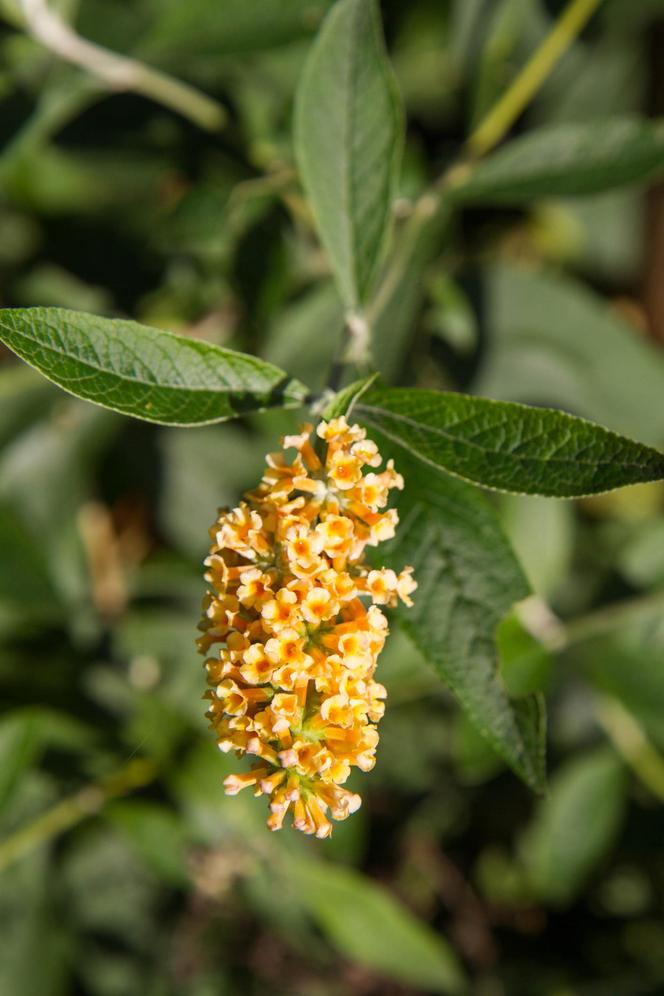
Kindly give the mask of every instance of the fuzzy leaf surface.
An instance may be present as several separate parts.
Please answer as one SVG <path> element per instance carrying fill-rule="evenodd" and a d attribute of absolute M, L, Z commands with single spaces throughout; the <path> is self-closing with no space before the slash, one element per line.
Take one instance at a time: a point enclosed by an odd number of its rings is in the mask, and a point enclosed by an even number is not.
<path fill-rule="evenodd" d="M 329 256 L 346 307 L 354 308 L 363 302 L 371 285 L 387 232 L 402 141 L 402 118 L 400 100 L 385 48 L 376 0 L 341 0 L 331 9 L 311 50 L 298 88 L 295 123 L 295 146 L 302 182 L 312 207 L 320 238 Z"/>
<path fill-rule="evenodd" d="M 664 479 L 664 454 L 592 423 L 559 411 L 441 391 L 401 388 L 379 388 L 370 390 L 357 401 L 353 412 L 356 418 L 382 433 L 392 441 L 426 463 L 478 485 L 505 492 L 572 498 L 607 491 L 627 485 Z"/>
<path fill-rule="evenodd" d="M 250 412 L 273 407 L 297 407 L 306 396 L 307 389 L 278 368 L 252 356 L 128 321 L 103 318 L 84 313 L 54 308 L 0 310 L 0 340 L 24 360 L 57 385 L 76 396 L 119 412 L 152 422 L 174 425 L 198 425 L 223 421 Z"/>
<path fill-rule="evenodd" d="M 451 191 L 452 199 L 466 203 L 521 203 L 541 197 L 591 194 L 646 180 L 664 171 L 664 122 L 633 118 L 616 118 L 592 123 L 557 124 L 541 128 L 511 142 L 485 160 Z"/>

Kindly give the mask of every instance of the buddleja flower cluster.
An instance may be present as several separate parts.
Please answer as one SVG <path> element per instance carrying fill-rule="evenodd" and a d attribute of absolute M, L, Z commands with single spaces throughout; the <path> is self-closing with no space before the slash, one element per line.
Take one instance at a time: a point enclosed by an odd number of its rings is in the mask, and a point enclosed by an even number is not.
<path fill-rule="evenodd" d="M 387 508 L 390 490 L 404 485 L 391 460 L 382 472 L 375 472 L 382 462 L 375 443 L 366 438 L 365 430 L 341 417 L 317 425 L 317 453 L 312 441 L 312 425 L 282 440 L 284 449 L 297 451 L 291 462 L 283 452 L 267 455 L 267 469 L 259 486 L 231 511 L 222 510 L 210 533 L 213 542 L 205 576 L 211 587 L 204 599 L 199 650 L 209 656 L 205 663 L 210 688 L 208 716 L 221 750 L 253 755 L 256 760 L 248 773 L 228 775 L 224 783 L 226 794 L 234 795 L 247 786 L 269 797 L 268 827 L 277 831 L 291 809 L 294 828 L 322 838 L 332 833 L 330 818 L 341 821 L 360 807 L 360 797 L 342 787 L 354 766 L 368 772 L 374 765 L 379 734 L 375 725 L 384 714 L 385 687 L 373 679 L 377 661 L 388 632 L 387 620 L 379 606 L 393 606 L 399 597 L 409 606 L 416 583 L 408 566 L 398 576 L 392 569 L 371 570 L 364 560 L 365 549 L 393 536 L 398 520 L 396 510 Z"/>

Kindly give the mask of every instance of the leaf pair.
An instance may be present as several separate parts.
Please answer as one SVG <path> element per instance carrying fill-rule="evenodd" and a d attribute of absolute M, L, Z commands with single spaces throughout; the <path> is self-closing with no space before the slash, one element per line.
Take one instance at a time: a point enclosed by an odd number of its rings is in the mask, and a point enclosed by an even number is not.
<path fill-rule="evenodd" d="M 419 583 L 418 598 L 404 622 L 412 637 L 498 752 L 533 787 L 543 784 L 543 716 L 537 696 L 512 697 L 499 672 L 495 636 L 499 624 L 513 604 L 530 591 L 489 503 L 471 485 L 517 493 L 572 497 L 664 477 L 664 455 L 565 413 L 443 392 L 382 387 L 366 382 L 340 393 L 327 415 L 347 411 L 398 450 L 398 462 L 408 483 L 400 508 L 402 526 L 389 554 L 395 564 L 414 563 Z M 376 0 L 339 0 L 332 8 L 313 46 L 297 94 L 295 146 L 302 180 L 346 309 L 358 311 L 369 301 L 389 229 L 402 136 L 400 102 L 385 50 Z M 248 355 L 139 325 L 60 310 L 35 308 L 0 312 L 0 339 L 44 375 L 71 393 L 125 414 L 162 424 L 189 426 L 213 423 L 272 407 L 296 408 L 305 403 L 309 390 L 278 367 Z M 660 125 L 629 120 L 540 131 L 511 143 L 481 164 L 455 175 L 445 191 L 449 203 L 524 201 L 547 193 L 574 194 L 642 179 L 659 170 L 664 142 Z M 407 283 L 417 279 L 406 267 Z M 399 298 L 411 289 L 397 287 Z"/>
<path fill-rule="evenodd" d="M 498 673 L 494 631 L 513 603 L 529 594 L 527 583 L 488 503 L 468 482 L 505 491 L 571 497 L 664 477 L 664 457 L 656 451 L 565 413 L 443 392 L 375 387 L 372 378 L 341 393 L 325 415 L 347 411 L 400 449 L 398 461 L 408 483 L 400 510 L 402 525 L 390 555 L 396 564 L 414 564 L 420 586 L 415 606 L 404 622 L 411 636 L 455 694 L 482 733 L 510 765 L 533 787 L 543 787 L 543 714 L 537 697 L 512 700 Z M 69 392 L 128 414 L 164 424 L 194 425 L 220 421 L 274 405 L 293 407 L 303 403 L 308 389 L 277 368 L 252 357 L 128 322 L 120 322 L 54 309 L 16 310 L 0 312 L 0 338 L 22 357 Z"/>

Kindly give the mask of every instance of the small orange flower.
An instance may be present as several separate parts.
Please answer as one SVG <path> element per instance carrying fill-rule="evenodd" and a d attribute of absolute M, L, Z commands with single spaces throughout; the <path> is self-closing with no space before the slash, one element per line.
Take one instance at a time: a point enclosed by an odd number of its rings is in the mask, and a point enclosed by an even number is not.
<path fill-rule="evenodd" d="M 204 599 L 199 648 L 207 657 L 209 720 L 221 751 L 253 754 L 257 759 L 248 773 L 229 775 L 224 782 L 227 794 L 234 795 L 248 786 L 269 799 L 268 827 L 278 830 L 290 810 L 295 828 L 323 839 L 332 833 L 331 819 L 344 820 L 360 806 L 360 797 L 342 787 L 354 766 L 365 772 L 373 768 L 379 736 L 375 725 L 384 714 L 386 689 L 372 677 L 389 628 L 379 605 L 394 606 L 399 598 L 409 606 L 416 586 L 411 568 L 370 570 L 364 559 L 365 549 L 393 536 L 399 517 L 394 509 L 386 509 L 390 490 L 404 487 L 390 460 L 385 470 L 375 473 L 382 461 L 375 442 L 366 439 L 364 430 L 341 417 L 320 423 L 315 432 L 325 456 L 319 456 L 312 442 L 312 426 L 304 426 L 300 434 L 283 437 L 283 447 L 297 451 L 291 463 L 282 452 L 269 455 L 262 483 L 231 511 L 221 511 L 210 533 L 214 545 L 206 562 L 209 590 Z"/>

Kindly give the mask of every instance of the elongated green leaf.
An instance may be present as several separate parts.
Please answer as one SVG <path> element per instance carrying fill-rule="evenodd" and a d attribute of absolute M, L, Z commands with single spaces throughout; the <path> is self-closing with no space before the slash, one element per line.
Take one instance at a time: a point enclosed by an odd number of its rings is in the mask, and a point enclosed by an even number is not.
<path fill-rule="evenodd" d="M 298 89 L 295 125 L 296 153 L 304 186 L 312 206 L 320 236 L 327 251 L 346 306 L 355 307 L 364 300 L 371 285 L 389 223 L 392 198 L 401 145 L 401 117 L 400 102 L 384 46 L 376 0 L 339 0 L 330 12 L 311 51 Z"/>
<path fill-rule="evenodd" d="M 312 33 L 331 0 L 288 0 L 287 5 L 281 0 L 224 0 L 223 5 L 213 0 L 188 0 L 187 4 L 179 0 L 169 0 L 161 5 L 152 31 L 142 43 L 141 52 L 172 58 L 194 54 L 199 60 L 201 55 L 211 54 L 215 57 L 272 48 Z"/>
<path fill-rule="evenodd" d="M 27 605 L 42 612 L 53 611 L 57 605 L 57 601 L 48 572 L 48 563 L 44 555 L 43 544 L 28 530 L 15 510 L 10 503 L 0 498 L 0 544 L 3 568 L 0 574 L 0 604 Z"/>
<path fill-rule="evenodd" d="M 299 405 L 306 395 L 306 388 L 279 369 L 254 357 L 131 322 L 108 319 L 62 309 L 33 308 L 0 310 L 0 340 L 49 379 L 76 396 L 119 412 L 149 421 L 174 425 L 197 425 L 222 421 L 249 412 L 275 406 L 290 407 Z"/>
<path fill-rule="evenodd" d="M 451 190 L 452 199 L 466 203 L 521 203 L 540 197 L 588 194 L 646 180 L 664 171 L 664 123 L 632 118 L 617 118 L 588 123 L 554 125 L 540 129 L 510 143 L 477 166 Z"/>
<path fill-rule="evenodd" d="M 571 901 L 584 885 L 587 878 L 609 850 L 619 828 L 626 805 L 626 781 L 624 769 L 614 753 L 603 748 L 567 763 L 552 781 L 549 796 L 542 801 L 524 840 L 524 856 L 534 889 L 539 898 L 563 905 Z"/>
<path fill-rule="evenodd" d="M 531 593 L 518 563 L 502 532 L 493 509 L 477 489 L 398 454 L 398 465 L 405 479 L 405 491 L 399 503 L 400 524 L 395 538 L 379 558 L 396 568 L 412 563 L 418 584 L 413 606 L 400 613 L 400 621 L 419 649 L 456 696 L 476 727 L 516 772 L 534 789 L 543 788 L 543 710 L 539 697 L 531 696 L 512 701 L 499 673 L 496 640 L 497 626 L 515 603 Z"/>
<path fill-rule="evenodd" d="M 572 504 L 554 499 L 506 495 L 500 501 L 500 521 L 535 592 L 547 598 L 551 597 L 567 576 L 573 554 L 574 538 L 575 510 Z"/>
<path fill-rule="evenodd" d="M 416 389 L 382 388 L 369 391 L 358 400 L 354 409 L 355 416 L 425 462 L 474 483 L 501 491 L 562 497 L 572 497 L 598 493 L 630 484 L 657 480 L 664 477 L 664 454 L 591 423 L 562 412 L 452 393 Z"/>
<path fill-rule="evenodd" d="M 446 941 L 417 919 L 385 890 L 367 878 L 350 869 L 298 857 L 291 864 L 291 877 L 296 887 L 299 898 L 342 954 L 393 979 L 437 993 L 457 993 L 463 990 L 463 976 L 453 951 Z"/>

